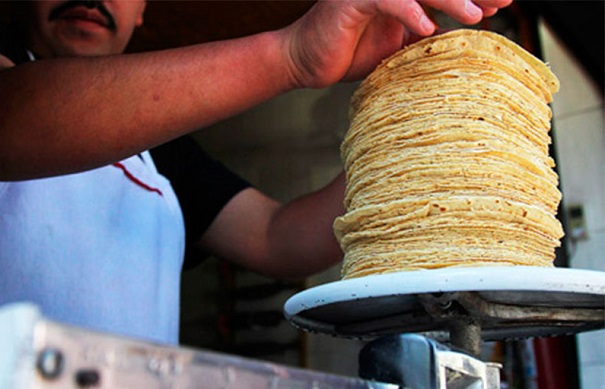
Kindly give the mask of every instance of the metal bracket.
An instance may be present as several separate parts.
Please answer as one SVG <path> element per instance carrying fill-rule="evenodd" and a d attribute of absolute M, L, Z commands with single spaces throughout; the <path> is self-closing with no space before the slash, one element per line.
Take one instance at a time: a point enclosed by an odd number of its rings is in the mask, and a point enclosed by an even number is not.
<path fill-rule="evenodd" d="M 527 306 L 507 304 L 489 301 L 476 292 L 449 292 L 451 293 L 428 294 L 421 294 L 416 296 L 422 305 L 427 315 L 436 322 L 445 323 L 445 328 L 449 329 L 449 338 L 452 346 L 459 348 L 472 355 L 477 356 L 480 352 L 483 328 L 497 325 L 501 327 L 514 326 L 520 323 L 526 326 L 547 324 L 552 327 L 561 326 L 572 327 L 575 322 L 579 326 L 589 322 L 597 322 L 604 317 L 604 309 L 565 307 L 539 306 Z"/>

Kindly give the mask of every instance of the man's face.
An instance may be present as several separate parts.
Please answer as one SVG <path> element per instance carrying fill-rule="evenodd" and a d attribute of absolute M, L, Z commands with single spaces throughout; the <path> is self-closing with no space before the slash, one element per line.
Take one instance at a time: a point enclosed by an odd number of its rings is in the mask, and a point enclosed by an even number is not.
<path fill-rule="evenodd" d="M 134 28 L 142 24 L 145 0 L 82 1 L 67 0 L 44 0 L 29 2 L 29 13 L 30 17 L 28 33 L 30 49 L 39 56 L 43 58 L 70 56 L 92 56 L 122 53 L 131 38 Z"/>

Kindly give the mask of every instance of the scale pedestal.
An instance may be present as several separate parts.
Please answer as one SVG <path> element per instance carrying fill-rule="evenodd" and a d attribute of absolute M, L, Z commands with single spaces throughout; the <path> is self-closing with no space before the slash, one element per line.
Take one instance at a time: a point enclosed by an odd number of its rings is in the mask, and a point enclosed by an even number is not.
<path fill-rule="evenodd" d="M 369 343 L 361 350 L 359 358 L 359 374 L 361 378 L 395 384 L 403 388 L 426 388 L 430 389 L 463 388 L 473 389 L 492 388 L 500 388 L 500 365 L 496 363 L 486 363 L 467 355 L 452 351 L 448 348 L 426 337 L 414 334 L 384 336 Z"/>
<path fill-rule="evenodd" d="M 410 339 L 396 336 L 400 334 L 418 333 L 436 341 L 448 343 L 452 349 L 464 352 L 448 354 L 448 358 L 459 356 L 460 362 L 477 360 L 483 340 L 516 339 L 573 334 L 605 327 L 605 275 L 601 272 L 573 269 L 530 267 L 509 267 L 449 268 L 443 269 L 383 274 L 339 281 L 318 286 L 296 294 L 286 302 L 284 310 L 287 317 L 295 326 L 308 331 L 344 337 L 378 341 L 383 337 L 390 337 L 391 342 L 400 343 Z M 446 388 L 435 383 L 445 380 L 438 369 L 434 369 L 435 376 L 428 388 Z M 458 388 L 493 388 L 485 383 L 480 386 L 454 386 Z M 435 346 L 432 354 L 439 355 L 439 348 Z"/>

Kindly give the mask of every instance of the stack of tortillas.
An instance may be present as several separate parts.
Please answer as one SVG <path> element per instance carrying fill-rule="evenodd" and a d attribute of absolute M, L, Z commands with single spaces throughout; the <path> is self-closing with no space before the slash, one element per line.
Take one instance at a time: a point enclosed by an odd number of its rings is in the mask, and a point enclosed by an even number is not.
<path fill-rule="evenodd" d="M 490 32 L 463 29 L 425 39 L 407 47 L 386 60 L 364 80 L 352 98 L 350 115 L 351 123 L 341 148 L 347 179 L 345 198 L 346 213 L 334 222 L 335 233 L 345 254 L 341 277 L 348 278 L 390 272 L 459 266 L 513 265 L 552 266 L 555 248 L 559 246 L 563 231 L 555 215 L 561 198 L 553 161 L 549 156 L 551 110 L 548 105 L 558 88 L 558 81 L 545 64 L 505 37 Z"/>

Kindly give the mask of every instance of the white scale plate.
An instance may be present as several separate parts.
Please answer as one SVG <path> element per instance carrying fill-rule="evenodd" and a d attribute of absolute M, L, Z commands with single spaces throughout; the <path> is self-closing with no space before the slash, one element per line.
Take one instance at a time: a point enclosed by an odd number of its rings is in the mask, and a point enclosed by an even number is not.
<path fill-rule="evenodd" d="M 285 303 L 284 310 L 286 316 L 294 325 L 307 331 L 354 338 L 365 338 L 394 333 L 419 332 L 428 333 L 448 330 L 448 318 L 435 318 L 428 314 L 420 299 L 424 295 L 432 297 L 455 292 L 471 292 L 489 304 L 497 304 L 499 311 L 522 309 L 555 310 L 563 314 L 579 308 L 584 318 L 589 314 L 589 319 L 576 322 L 561 321 L 555 317 L 525 320 L 494 320 L 481 318 L 482 339 L 519 338 L 575 333 L 605 327 L 603 312 L 605 304 L 605 272 L 563 268 L 519 267 L 466 267 L 391 273 L 337 281 L 314 287 L 296 294 Z"/>

